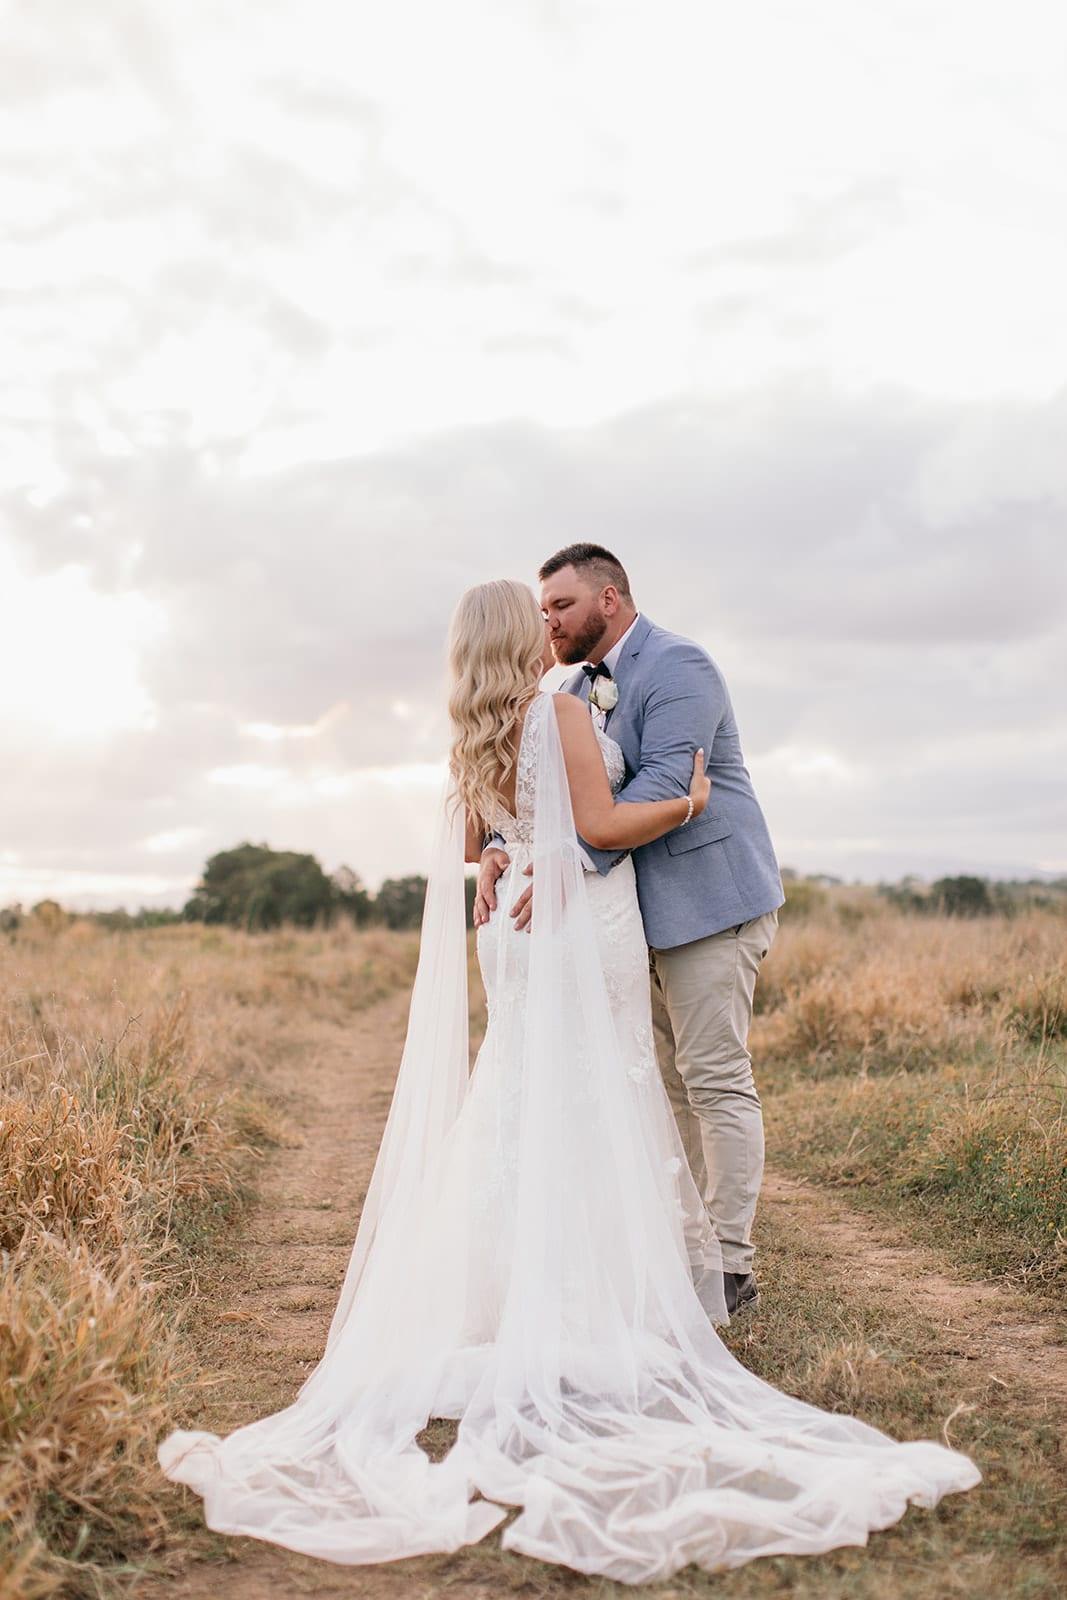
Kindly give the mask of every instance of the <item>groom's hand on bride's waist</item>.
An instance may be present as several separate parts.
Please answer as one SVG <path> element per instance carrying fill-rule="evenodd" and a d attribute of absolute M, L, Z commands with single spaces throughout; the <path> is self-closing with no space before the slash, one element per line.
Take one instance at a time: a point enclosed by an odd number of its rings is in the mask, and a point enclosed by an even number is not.
<path fill-rule="evenodd" d="M 507 852 L 489 845 L 482 853 L 477 880 L 477 888 L 472 915 L 473 924 L 476 929 L 487 923 L 496 907 L 495 887 L 498 879 L 511 862 Z"/>

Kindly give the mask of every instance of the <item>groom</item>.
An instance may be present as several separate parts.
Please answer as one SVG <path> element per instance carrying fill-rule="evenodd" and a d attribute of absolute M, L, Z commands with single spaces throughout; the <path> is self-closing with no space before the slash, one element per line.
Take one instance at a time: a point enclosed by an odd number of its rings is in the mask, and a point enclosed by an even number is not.
<path fill-rule="evenodd" d="M 659 628 L 635 609 L 626 573 L 616 557 L 599 545 L 579 542 L 560 551 L 540 567 L 541 601 L 556 662 L 583 666 L 564 687 L 591 704 L 591 712 L 623 750 L 627 777 L 617 799 L 648 802 L 687 794 L 694 750 L 702 744 L 707 753 L 712 795 L 704 815 L 633 852 L 640 906 L 650 952 L 653 1004 L 663 1076 L 696 1184 L 702 1193 L 723 1252 L 726 1306 L 730 1313 L 757 1300 L 751 1232 L 765 1159 L 762 1116 L 747 1044 L 757 974 L 774 938 L 784 893 L 772 844 L 744 762 L 730 698 L 719 670 L 699 645 Z M 495 909 L 495 883 L 509 862 L 506 853 L 489 845 L 479 871 L 476 924 Z M 606 874 L 623 857 L 584 846 L 590 867 Z M 532 889 L 511 910 L 520 929 L 530 921 Z"/>

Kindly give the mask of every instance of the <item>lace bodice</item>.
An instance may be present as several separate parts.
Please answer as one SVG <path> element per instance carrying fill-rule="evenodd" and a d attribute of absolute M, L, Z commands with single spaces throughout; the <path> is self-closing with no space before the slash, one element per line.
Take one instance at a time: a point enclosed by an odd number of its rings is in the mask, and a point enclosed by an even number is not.
<path fill-rule="evenodd" d="M 519 747 L 516 776 L 516 812 L 514 816 L 498 803 L 494 809 L 493 826 L 508 848 L 532 847 L 534 830 L 536 725 L 539 719 L 546 715 L 551 704 L 551 694 L 543 693 L 532 702 L 525 719 Z M 625 763 L 620 746 L 601 729 L 594 720 L 593 725 L 612 792 L 617 792 L 625 779 Z"/>

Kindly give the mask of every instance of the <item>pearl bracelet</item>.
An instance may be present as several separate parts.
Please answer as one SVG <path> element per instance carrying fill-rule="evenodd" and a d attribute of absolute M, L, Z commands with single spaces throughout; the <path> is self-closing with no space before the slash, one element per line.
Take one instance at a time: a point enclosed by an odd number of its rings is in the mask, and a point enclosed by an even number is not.
<path fill-rule="evenodd" d="M 678 825 L 680 828 L 686 826 L 692 819 L 694 811 L 694 804 L 692 794 L 688 798 L 688 810 L 687 815 L 683 822 Z"/>

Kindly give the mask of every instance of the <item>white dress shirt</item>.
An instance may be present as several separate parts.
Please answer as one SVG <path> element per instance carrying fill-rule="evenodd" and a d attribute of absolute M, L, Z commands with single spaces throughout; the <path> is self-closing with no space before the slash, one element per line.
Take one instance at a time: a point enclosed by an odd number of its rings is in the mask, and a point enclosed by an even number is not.
<path fill-rule="evenodd" d="M 603 664 L 613 678 L 626 641 L 640 617 L 639 612 L 626 631 L 603 658 Z M 607 713 L 590 704 L 590 712 L 595 722 L 602 731 L 606 730 Z"/>
<path fill-rule="evenodd" d="M 639 611 L 625 632 L 603 658 L 603 663 L 614 678 L 619 659 L 626 641 L 629 637 L 640 618 Z"/>

